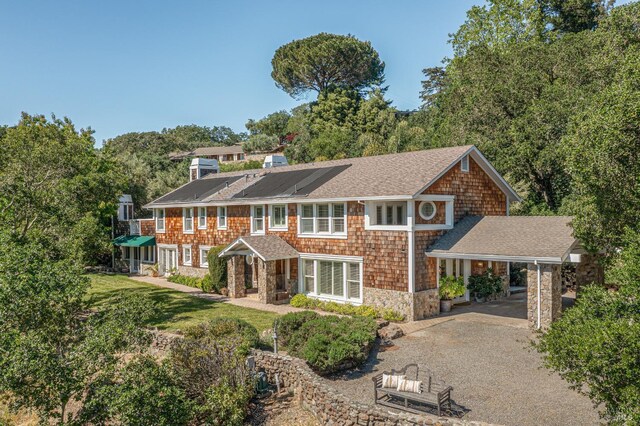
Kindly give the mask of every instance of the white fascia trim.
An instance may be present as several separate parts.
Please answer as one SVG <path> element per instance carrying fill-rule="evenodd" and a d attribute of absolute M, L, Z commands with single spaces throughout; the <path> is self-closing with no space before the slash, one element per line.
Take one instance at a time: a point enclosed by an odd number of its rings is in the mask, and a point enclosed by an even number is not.
<path fill-rule="evenodd" d="M 451 202 L 455 201 L 455 195 L 449 195 L 429 194 L 422 194 L 415 197 L 416 201 L 434 201 Z"/>
<path fill-rule="evenodd" d="M 261 260 L 266 261 L 266 259 L 261 255 L 242 238 L 239 238 L 234 244 L 234 245 L 240 242 L 241 242 L 250 249 L 252 253 L 253 253 L 261 259 Z"/>
<path fill-rule="evenodd" d="M 511 198 L 515 201 L 522 201 L 522 200 L 515 191 L 504 179 L 475 146 L 472 146 L 461 155 L 420 190 L 413 195 L 414 199 L 423 193 L 427 189 L 461 161 L 465 156 L 470 155 L 480 166 L 499 186 L 505 194 L 507 199 Z"/>
<path fill-rule="evenodd" d="M 299 257 L 302 259 L 327 260 L 338 261 L 359 263 L 363 263 L 363 257 L 357 256 L 335 255 L 328 254 L 308 253 L 300 253 Z"/>
<path fill-rule="evenodd" d="M 348 197 L 326 198 L 302 198 L 304 197 L 275 199 L 271 198 L 250 200 L 241 200 L 231 199 L 215 201 L 180 203 L 155 204 L 151 203 L 145 205 L 142 207 L 146 209 L 163 208 L 182 208 L 186 206 L 221 206 L 244 205 L 277 204 L 297 204 L 326 203 L 337 202 L 386 200 L 397 201 L 409 200 L 415 197 L 411 195 L 395 195 L 391 196 L 368 196 Z"/>
<path fill-rule="evenodd" d="M 362 299 L 350 299 L 333 296 L 317 294 L 312 292 L 308 292 L 310 293 L 305 293 L 306 296 L 316 299 L 324 301 L 332 301 L 343 304 L 350 304 L 355 306 L 359 306 L 363 303 Z"/>
<path fill-rule="evenodd" d="M 365 226 L 365 230 L 386 231 L 402 231 L 404 232 L 412 230 L 410 229 L 412 228 L 408 225 L 368 225 L 370 226 Z"/>
<path fill-rule="evenodd" d="M 416 224 L 413 228 L 414 231 L 423 231 L 444 230 L 449 230 L 454 228 L 454 226 L 449 224 Z"/>
<path fill-rule="evenodd" d="M 176 244 L 157 244 L 158 249 L 159 248 L 172 249 L 177 249 L 178 247 L 178 245 Z"/>
<path fill-rule="evenodd" d="M 481 260 L 491 261 L 514 262 L 550 264 L 559 264 L 563 263 L 562 259 L 557 257 L 533 257 L 509 255 L 495 255 L 473 254 L 441 253 L 443 252 L 425 252 L 426 256 L 429 257 L 449 259 L 458 259 Z"/>
<path fill-rule="evenodd" d="M 298 239 L 299 238 L 307 238 L 326 239 L 346 239 L 349 237 L 345 234 L 297 234 Z"/>

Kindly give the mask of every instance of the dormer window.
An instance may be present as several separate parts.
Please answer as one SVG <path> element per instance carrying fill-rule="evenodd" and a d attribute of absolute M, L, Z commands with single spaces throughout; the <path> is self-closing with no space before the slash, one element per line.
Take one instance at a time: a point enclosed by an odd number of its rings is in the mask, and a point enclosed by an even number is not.
<path fill-rule="evenodd" d="M 461 171 L 464 172 L 469 172 L 469 156 L 467 155 L 463 157 L 461 161 Z"/>

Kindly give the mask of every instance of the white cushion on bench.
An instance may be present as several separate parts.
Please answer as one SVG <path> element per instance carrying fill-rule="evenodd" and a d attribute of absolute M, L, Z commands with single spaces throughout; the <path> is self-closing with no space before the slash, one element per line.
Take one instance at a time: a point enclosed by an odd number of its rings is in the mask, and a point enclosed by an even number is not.
<path fill-rule="evenodd" d="M 406 376 L 404 375 L 391 375 L 383 374 L 382 377 L 382 388 L 398 388 L 398 384 L 400 380 L 406 378 Z"/>
<path fill-rule="evenodd" d="M 417 393 L 421 393 L 421 386 L 422 382 L 415 380 L 410 380 L 406 379 L 406 375 L 399 379 L 397 390 L 399 391 Z"/>

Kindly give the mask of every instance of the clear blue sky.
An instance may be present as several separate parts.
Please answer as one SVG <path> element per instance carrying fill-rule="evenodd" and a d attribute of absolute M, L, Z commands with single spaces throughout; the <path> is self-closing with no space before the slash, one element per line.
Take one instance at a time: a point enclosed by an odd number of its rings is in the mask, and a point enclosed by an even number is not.
<path fill-rule="evenodd" d="M 466 10 L 481 0 L 411 0 L 381 1 L 377 0 L 263 1 L 109 1 L 63 0 L 53 1 L 7 0 L 1 4 L 0 30 L 0 124 L 15 124 L 21 111 L 70 117 L 77 126 L 94 128 L 98 146 L 105 139 L 130 131 L 158 130 L 182 124 L 225 125 L 242 132 L 247 118 L 259 118 L 276 110 L 289 109 L 300 103 L 277 88 L 270 76 L 272 54 L 280 46 L 292 40 L 323 32 L 354 35 L 373 44 L 386 64 L 388 96 L 400 110 L 417 108 L 422 68 L 438 65 L 443 57 L 451 54 L 448 37 L 464 21 Z"/>

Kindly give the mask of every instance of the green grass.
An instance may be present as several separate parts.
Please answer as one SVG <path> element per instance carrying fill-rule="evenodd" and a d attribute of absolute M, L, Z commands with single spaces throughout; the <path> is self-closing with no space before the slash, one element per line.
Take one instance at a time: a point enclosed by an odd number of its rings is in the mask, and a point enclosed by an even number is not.
<path fill-rule="evenodd" d="M 242 319 L 253 325 L 260 331 L 271 327 L 274 319 L 279 315 L 275 313 L 240 307 L 226 303 L 202 299 L 169 289 L 162 288 L 149 284 L 132 280 L 124 276 L 92 274 L 89 294 L 92 306 L 99 307 L 108 304 L 109 300 L 123 292 L 134 292 L 147 295 L 157 304 L 159 312 L 147 325 L 163 330 L 172 331 L 182 330 L 207 320 L 220 317 L 230 317 Z"/>

